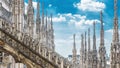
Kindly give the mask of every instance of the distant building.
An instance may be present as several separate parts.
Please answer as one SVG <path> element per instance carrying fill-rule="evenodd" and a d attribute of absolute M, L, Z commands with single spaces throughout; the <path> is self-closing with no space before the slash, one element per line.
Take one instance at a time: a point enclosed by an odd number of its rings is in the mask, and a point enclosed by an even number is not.
<path fill-rule="evenodd" d="M 68 55 L 68 57 L 67 57 L 69 61 L 73 62 L 72 61 L 73 57 L 72 55 Z M 77 64 L 80 64 L 80 55 L 77 55 Z"/>

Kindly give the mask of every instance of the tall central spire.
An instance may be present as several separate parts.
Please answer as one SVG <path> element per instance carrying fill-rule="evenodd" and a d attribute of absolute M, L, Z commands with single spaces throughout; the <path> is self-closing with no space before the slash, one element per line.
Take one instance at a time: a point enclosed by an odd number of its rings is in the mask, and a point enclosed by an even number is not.
<path fill-rule="evenodd" d="M 119 42 L 119 37 L 118 26 L 118 22 L 117 9 L 117 0 L 114 0 L 114 23 L 113 36 L 113 42 Z"/>

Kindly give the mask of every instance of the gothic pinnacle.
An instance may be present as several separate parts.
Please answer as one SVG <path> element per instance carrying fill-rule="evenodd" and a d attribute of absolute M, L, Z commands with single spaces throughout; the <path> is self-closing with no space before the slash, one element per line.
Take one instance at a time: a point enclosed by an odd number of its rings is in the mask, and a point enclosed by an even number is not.
<path fill-rule="evenodd" d="M 44 3 L 42 3 L 42 26 L 44 29 Z"/>
<path fill-rule="evenodd" d="M 85 50 L 84 41 L 84 36 L 85 35 L 81 34 L 81 50 L 83 57 L 84 55 Z"/>
<path fill-rule="evenodd" d="M 81 46 L 80 53 L 81 59 L 80 57 L 81 63 L 81 67 L 83 68 L 83 62 L 84 54 L 83 56 L 84 52 L 84 43 L 83 39 L 84 41 L 83 34 L 81 34 Z"/>
<path fill-rule="evenodd" d="M 89 52 L 91 48 L 90 43 L 90 27 L 88 30 L 88 50 Z"/>
<path fill-rule="evenodd" d="M 103 19 L 103 14 L 101 10 L 100 14 L 100 18 L 101 24 L 101 30 L 103 30 L 103 22 L 102 17 Z"/>
<path fill-rule="evenodd" d="M 95 21 L 93 24 L 93 50 L 96 50 L 96 40 L 95 29 Z"/>
<path fill-rule="evenodd" d="M 75 33 L 73 36 L 74 42 L 73 43 L 74 47 L 72 48 L 76 49 L 75 38 Z"/>
<path fill-rule="evenodd" d="M 74 39 L 73 44 L 73 63 L 77 62 L 76 61 L 76 49 L 75 38 L 75 33 L 73 36 L 73 41 Z"/>
<path fill-rule="evenodd" d="M 52 17 L 52 13 L 51 15 L 51 29 L 53 32 L 53 26 Z"/>
<path fill-rule="evenodd" d="M 106 68 L 106 56 L 105 58 L 106 52 L 104 44 L 104 33 L 103 22 L 102 18 L 103 14 L 102 16 L 102 10 L 100 13 L 101 28 L 100 35 L 100 40 L 99 53 L 99 61 L 100 59 L 99 64 L 99 68 Z"/>
<path fill-rule="evenodd" d="M 81 50 L 85 49 L 84 48 L 84 38 L 82 33 L 81 35 Z"/>
<path fill-rule="evenodd" d="M 40 32 L 40 4 L 38 0 L 37 5 L 37 9 L 36 22 L 36 33 L 39 34 Z"/>
<path fill-rule="evenodd" d="M 48 23 L 47 20 L 47 10 L 46 12 L 46 32 L 47 30 Z"/>
<path fill-rule="evenodd" d="M 114 0 L 114 23 L 113 36 L 113 42 L 119 42 L 119 36 L 118 27 L 118 23 L 117 10 L 117 0 Z"/>
<path fill-rule="evenodd" d="M 37 12 L 36 19 L 39 20 L 40 18 L 40 4 L 38 0 L 37 5 Z"/>
<path fill-rule="evenodd" d="M 100 37 L 100 45 L 104 45 L 104 33 L 103 22 L 102 17 L 103 15 L 101 10 L 100 15 L 101 26 Z"/>
<path fill-rule="evenodd" d="M 114 17 L 117 18 L 117 0 L 114 0 Z"/>
<path fill-rule="evenodd" d="M 83 34 L 81 34 L 81 48 L 82 50 L 83 40 Z"/>
<path fill-rule="evenodd" d="M 30 37 L 31 36 L 35 35 L 34 34 L 34 9 L 32 4 L 32 0 L 29 0 L 28 4 L 27 17 L 27 22 L 29 27 L 28 28 Z"/>
<path fill-rule="evenodd" d="M 28 6 L 31 7 L 32 5 L 32 0 L 29 0 L 28 2 Z"/>
<path fill-rule="evenodd" d="M 87 52 L 87 48 L 86 37 L 86 31 L 85 33 L 85 52 Z"/>

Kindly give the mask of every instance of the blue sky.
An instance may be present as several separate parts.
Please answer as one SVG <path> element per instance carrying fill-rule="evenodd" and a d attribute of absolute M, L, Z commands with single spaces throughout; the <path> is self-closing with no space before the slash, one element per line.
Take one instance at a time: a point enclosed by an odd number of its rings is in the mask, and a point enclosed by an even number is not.
<path fill-rule="evenodd" d="M 103 12 L 103 17 L 105 33 L 105 44 L 107 51 L 108 55 L 109 54 L 111 41 L 112 41 L 112 37 L 113 19 L 114 11 L 113 6 L 114 0 L 40 0 L 41 4 L 43 1 L 45 4 L 45 11 L 46 11 L 50 12 L 48 14 L 52 13 L 53 15 L 54 32 L 55 36 L 55 44 L 56 52 L 57 52 L 61 55 L 65 57 L 66 57 L 70 54 L 72 54 L 73 42 L 73 37 L 72 39 L 73 34 L 76 34 L 76 42 L 77 52 L 79 55 L 80 51 L 80 45 L 81 47 L 80 39 L 81 41 L 80 35 L 86 31 L 87 31 L 89 27 L 91 30 L 91 48 L 92 46 L 92 32 L 93 22 L 96 21 L 96 27 L 97 45 L 97 50 L 99 46 L 100 28 L 100 23 L 99 18 L 100 20 L 100 14 L 99 16 L 101 9 Z M 36 12 L 37 0 L 33 0 L 33 5 L 35 9 L 35 14 Z M 120 9 L 120 4 L 118 4 L 118 14 L 120 14 Z M 27 7 L 27 4 L 28 0 L 25 0 L 25 4 Z M 119 19 L 119 23 L 120 21 L 120 15 L 118 15 Z M 120 0 L 118 0 L 118 3 L 120 3 Z M 41 8 L 40 9 L 41 11 Z"/>

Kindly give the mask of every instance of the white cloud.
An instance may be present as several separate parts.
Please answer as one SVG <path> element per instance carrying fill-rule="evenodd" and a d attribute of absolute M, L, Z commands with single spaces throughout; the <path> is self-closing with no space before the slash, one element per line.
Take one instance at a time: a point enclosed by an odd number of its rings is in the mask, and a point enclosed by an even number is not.
<path fill-rule="evenodd" d="M 97 0 L 81 0 L 81 2 L 74 4 L 73 3 L 74 7 L 76 7 L 81 10 L 86 11 L 90 11 L 97 12 L 102 10 L 106 7 L 104 3 L 96 1 Z"/>
<path fill-rule="evenodd" d="M 53 22 L 65 22 L 66 20 L 66 18 L 61 15 L 58 15 L 58 17 L 53 17 L 52 20 L 53 18 Z"/>
<path fill-rule="evenodd" d="M 107 30 L 104 32 L 113 33 L 113 29 L 108 29 L 110 30 Z"/>
<path fill-rule="evenodd" d="M 52 7 L 52 4 L 49 4 L 49 7 Z"/>
<path fill-rule="evenodd" d="M 25 1 L 25 14 L 27 14 L 27 7 L 28 5 Z"/>
<path fill-rule="evenodd" d="M 53 22 L 64 22 L 69 24 L 70 25 L 75 25 L 75 27 L 80 28 L 80 26 L 82 30 L 83 29 L 87 27 L 88 26 L 93 24 L 93 22 L 99 23 L 101 22 L 97 19 L 87 19 L 87 17 L 83 15 L 83 16 L 78 14 L 74 14 L 68 13 L 66 14 L 59 14 L 55 17 L 53 17 Z"/>
<path fill-rule="evenodd" d="M 110 30 L 107 30 L 104 32 L 113 33 L 113 29 L 108 29 Z M 120 33 L 120 29 L 118 32 Z"/>
<path fill-rule="evenodd" d="M 37 2 L 32 2 L 33 4 L 34 9 L 37 9 Z"/>

